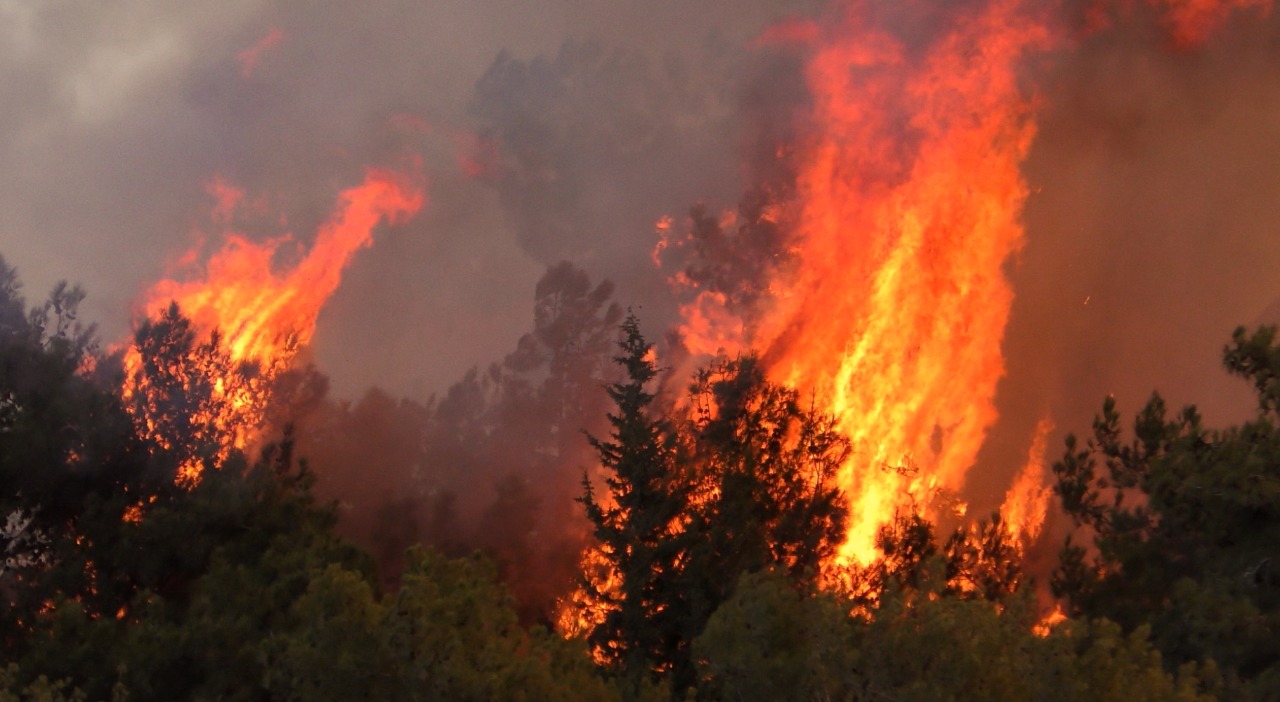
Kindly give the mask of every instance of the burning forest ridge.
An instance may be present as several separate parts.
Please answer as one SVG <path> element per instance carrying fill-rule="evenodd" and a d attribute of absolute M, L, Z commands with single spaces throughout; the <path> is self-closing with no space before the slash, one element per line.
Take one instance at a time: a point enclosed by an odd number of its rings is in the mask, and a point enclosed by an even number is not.
<path fill-rule="evenodd" d="M 770 380 L 808 394 L 852 442 L 837 479 L 850 514 L 838 561 L 865 566 L 877 558 L 880 527 L 906 512 L 950 524 L 966 519 L 968 478 L 998 417 L 997 389 L 1006 372 L 1002 348 L 1015 293 L 1007 272 L 1026 243 L 1023 213 L 1029 190 L 1022 168 L 1035 140 L 1037 106 L 1051 99 L 1033 80 L 1055 56 L 1119 24 L 1152 15 L 1169 30 L 1170 52 L 1194 52 L 1229 15 L 1230 4 L 1170 3 L 1168 8 L 1095 4 L 1075 20 L 1042 3 L 1007 1 L 904 9 L 869 3 L 837 3 L 811 18 L 793 18 L 763 29 L 752 45 L 783 79 L 802 84 L 755 127 L 771 152 L 748 161 L 748 188 L 738 207 L 716 215 L 698 204 L 687 219 L 660 218 L 652 260 L 669 282 L 670 297 L 655 306 L 675 311 L 669 345 L 660 350 L 669 400 L 677 402 L 692 368 L 717 356 L 757 353 Z M 399 175 L 369 170 L 363 184 L 345 191 L 308 250 L 287 235 L 258 242 L 228 230 L 218 251 L 183 256 L 188 275 L 159 282 L 146 291 L 140 310 L 148 317 L 175 303 L 199 339 L 215 334 L 227 357 L 213 383 L 214 431 L 229 448 L 248 449 L 270 432 L 268 415 L 298 422 L 322 478 L 320 490 L 345 506 L 352 531 L 371 543 L 397 534 L 386 554 L 422 538 L 452 549 L 485 543 L 494 520 L 528 512 L 505 532 L 555 551 L 572 551 L 584 536 L 574 512 L 575 476 L 594 460 L 579 432 L 603 430 L 603 384 L 609 381 L 612 330 L 621 319 L 608 282 L 592 288 L 585 273 L 566 263 L 550 267 L 535 291 L 535 328 L 504 361 L 476 371 L 426 404 L 373 391 L 357 403 L 313 400 L 288 415 L 272 408 L 276 377 L 291 370 L 314 333 L 321 309 L 357 250 L 369 246 L 379 220 L 402 223 L 422 206 L 422 194 Z M 1029 454 L 1000 507 L 1009 536 L 1028 547 L 1042 529 L 1050 497 L 1044 476 L 1045 440 L 1056 420 L 1046 407 L 1024 443 Z M 384 437 L 390 457 L 347 479 L 324 457 L 344 455 L 334 441 L 364 442 L 355 426 Z M 505 188 L 502 162 L 520 164 L 521 152 L 495 156 L 505 143 L 501 129 L 483 142 L 487 167 L 465 152 L 457 162 Z M 245 194 L 234 186 L 216 179 L 214 223 L 229 225 Z M 126 399 L 149 394 L 137 346 L 125 355 Z M 564 553 L 519 554 L 505 560 L 560 560 L 558 581 L 567 583 Z M 148 400 L 141 400 L 138 418 L 153 431 Z M 313 394 L 322 396 L 325 379 L 311 369 Z M 504 436 L 505 449 L 476 448 Z M 196 480 L 201 467 L 193 462 L 183 480 Z"/>
<path fill-rule="evenodd" d="M 1111 529 L 1085 491 L 1072 503 L 1063 470 L 1087 485 L 1093 476 L 1069 457 L 1055 464 L 1063 434 L 1084 427 L 1104 394 L 1135 404 L 1163 379 L 1146 384 L 1148 365 L 1175 380 L 1171 395 L 1207 393 L 1206 413 L 1241 418 L 1250 406 L 1201 371 L 1234 324 L 1266 322 L 1280 289 L 1263 263 L 1278 255 L 1267 205 L 1280 136 L 1258 121 L 1280 102 L 1273 42 L 1280 28 L 1265 0 L 879 2 L 868 0 L 745 8 L 725 30 L 691 43 L 688 26 L 674 31 L 666 54 L 593 40 L 484 56 L 459 112 L 398 94 L 394 76 L 413 75 L 392 52 L 369 59 L 389 72 L 340 102 L 324 91 L 361 83 L 317 58 L 332 75 L 311 71 L 298 56 L 332 20 L 288 9 L 239 37 L 218 67 L 192 67 L 191 103 L 215 93 L 253 117 L 259 146 L 188 177 L 214 202 L 195 247 L 146 247 L 148 254 L 177 256 L 134 302 L 134 328 L 115 350 L 123 376 L 120 399 L 153 454 L 178 461 L 175 489 L 197 491 L 208 473 L 274 446 L 281 436 L 316 476 L 315 495 L 337 503 L 338 531 L 373 553 L 382 586 L 393 592 L 424 565 L 410 548 L 424 543 L 453 558 L 484 550 L 516 597 L 520 618 L 588 636 L 596 662 L 611 670 L 647 666 L 686 688 L 699 680 L 693 638 L 735 594 L 736 575 L 770 569 L 852 596 L 864 613 L 895 605 L 880 595 L 890 581 L 923 587 L 928 556 L 946 561 L 941 592 L 1000 603 L 1040 578 L 1038 617 L 1054 607 L 1044 583 L 1067 567 L 1052 556 L 1074 523 L 1104 535 Z M 627 639 L 633 551 L 649 563 L 654 593 L 682 581 L 706 601 L 647 600 L 653 620 L 681 611 L 663 644 Z M 641 493 L 660 505 L 640 545 L 611 540 L 643 512 Z M 143 524 L 168 498 L 133 489 L 127 521 Z M 626 473 L 633 448 L 667 470 L 670 482 Z M 369 390 L 342 375 L 352 367 L 393 369 Z M 374 34 L 418 17 L 345 18 Z M 721 586 L 678 579 L 697 567 L 735 575 Z M 116 361 L 86 353 L 83 375 L 104 376 Z M 301 75 L 317 96 L 276 95 Z M 262 126 L 294 119 L 317 133 Z M 1255 366 L 1229 356 L 1228 367 L 1246 377 Z M 109 103 L 80 105 L 109 122 Z M 423 307 L 449 311 L 426 325 Z M 1199 427 L 1189 418 L 1169 435 Z"/>

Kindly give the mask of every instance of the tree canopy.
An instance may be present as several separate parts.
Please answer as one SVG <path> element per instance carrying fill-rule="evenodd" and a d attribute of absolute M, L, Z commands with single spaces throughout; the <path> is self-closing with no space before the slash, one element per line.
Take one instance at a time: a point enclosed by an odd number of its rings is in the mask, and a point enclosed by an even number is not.
<path fill-rule="evenodd" d="M 661 396 L 658 358 L 633 314 L 621 322 L 613 375 L 602 366 L 604 331 L 618 320 L 606 286 L 591 286 L 569 266 L 539 288 L 537 330 L 496 373 L 502 382 L 463 384 L 439 405 L 406 405 L 377 394 L 341 412 L 381 429 L 403 462 L 430 462 L 417 440 L 434 432 L 460 443 L 492 440 L 498 455 L 518 457 L 520 445 L 541 447 L 513 463 L 478 518 L 506 537 L 472 540 L 496 557 L 467 553 L 462 539 L 451 541 L 447 490 L 420 522 L 412 502 L 395 503 L 379 514 L 371 532 L 397 561 L 397 578 L 378 577 L 374 558 L 339 534 L 340 510 L 315 498 L 316 476 L 287 428 L 252 456 L 234 448 L 237 428 L 209 422 L 216 381 L 254 384 L 255 368 L 230 364 L 217 334 L 200 337 L 176 306 L 140 326 L 132 342 L 138 364 L 102 352 L 78 316 L 79 288 L 59 284 L 45 303 L 27 307 L 15 271 L 0 264 L 0 702 L 95 700 L 651 700 L 655 699 L 1142 700 L 1276 699 L 1280 692 L 1280 570 L 1280 349 L 1274 328 L 1237 332 L 1223 354 L 1228 369 L 1255 387 L 1257 413 L 1238 427 L 1207 428 L 1193 407 L 1172 415 L 1156 395 L 1125 432 L 1113 400 L 1106 401 L 1087 441 L 1071 438 L 1054 471 L 1062 508 L 1078 525 L 1050 583 L 1068 618 L 1051 627 L 1020 564 L 1021 552 L 998 514 L 940 537 L 936 526 L 908 509 L 883 526 L 877 544 L 884 557 L 863 568 L 832 568 L 848 515 L 834 472 L 854 458 L 831 418 L 797 390 L 770 382 L 755 357 L 718 358 L 695 373 L 684 392 Z M 542 570 L 535 543 L 546 517 L 531 486 L 554 456 L 592 458 L 579 499 L 593 542 L 584 556 L 580 587 L 564 611 L 581 639 L 531 624 L 502 581 Z M 308 443 L 330 463 L 365 467 L 371 453 L 352 436 Z M 526 401 L 548 410 L 527 441 L 498 433 L 521 430 L 493 413 Z M 613 406 L 573 405 L 593 382 L 610 376 L 599 395 Z M 567 434 L 596 410 L 607 433 Z M 296 400 L 324 382 L 299 375 Z M 415 544 L 431 533 L 450 553 Z M 199 481 L 181 479 L 193 460 L 202 470 Z M 459 466 L 426 466 L 425 475 L 445 475 Z M 508 398 L 493 405 L 483 394 L 496 387 Z"/>
<path fill-rule="evenodd" d="M 1280 356 L 1273 326 L 1251 332 L 1239 328 L 1224 351 L 1225 368 L 1254 385 L 1258 408 L 1252 420 L 1224 429 L 1207 428 L 1193 406 L 1172 415 L 1157 393 L 1134 418 L 1131 435 L 1126 437 L 1114 399 L 1108 398 L 1093 425 L 1093 436 L 1083 443 L 1068 436 L 1065 457 L 1053 466 L 1063 509 L 1079 524 L 1088 544 L 1068 540 L 1052 585 L 1055 593 L 1066 601 L 1070 614 L 1108 617 L 1129 630 L 1148 626 L 1157 645 L 1173 662 L 1212 660 L 1221 668 L 1233 698 L 1272 699 L 1280 696 L 1280 570 L 1276 547 L 1280 539 Z"/>

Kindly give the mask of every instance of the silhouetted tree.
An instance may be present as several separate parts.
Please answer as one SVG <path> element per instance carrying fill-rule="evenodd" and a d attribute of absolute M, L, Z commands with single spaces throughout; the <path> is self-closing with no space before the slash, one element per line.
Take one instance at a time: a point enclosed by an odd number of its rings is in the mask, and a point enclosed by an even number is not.
<path fill-rule="evenodd" d="M 626 379 L 606 387 L 617 409 L 608 415 L 611 429 L 608 439 L 589 438 L 606 473 L 607 497 L 603 502 L 597 499 L 590 479 L 584 475 L 582 502 L 597 541 L 596 553 L 607 564 L 608 576 L 602 580 L 588 577 L 583 583 L 589 606 L 605 612 L 602 620 L 589 632 L 588 641 L 607 664 L 635 677 L 670 664 L 672 653 L 680 647 L 678 618 L 683 609 L 676 579 L 686 547 L 684 534 L 692 486 L 687 477 L 678 475 L 668 424 L 655 414 L 654 396 L 648 389 L 658 372 L 652 357 L 653 347 L 642 338 L 637 317 L 630 314 L 622 324 L 621 353 L 614 359 L 626 372 Z"/>
<path fill-rule="evenodd" d="M 717 361 L 699 373 L 690 389 L 689 410 L 682 423 L 682 460 L 688 461 L 695 488 L 684 538 L 687 545 L 679 586 L 684 595 L 681 642 L 690 642 L 698 636 L 710 615 L 730 595 L 739 575 L 777 566 L 797 583 L 816 580 L 820 566 L 833 555 L 843 539 L 848 514 L 834 476 L 849 454 L 849 441 L 835 430 L 835 418 L 802 404 L 798 391 L 768 382 L 754 357 Z M 678 649 L 674 673 L 677 688 L 692 684 L 694 671 L 688 650 Z"/>
<path fill-rule="evenodd" d="M 160 499 L 172 494 L 173 464 L 154 459 L 139 439 L 111 381 L 110 363 L 98 356 L 92 330 L 77 321 L 77 305 L 84 296 L 80 289 L 58 284 L 47 302 L 26 312 L 16 272 L 0 259 L 0 657 L 15 661 L 30 641 L 28 633 L 52 600 L 75 599 L 83 609 L 95 615 L 111 615 L 135 594 L 139 573 L 114 571 L 115 544 L 128 526 L 123 519 L 130 507 L 147 495 Z"/>
<path fill-rule="evenodd" d="M 205 341 L 198 338 L 190 320 L 184 316 L 176 303 L 172 303 L 157 318 L 144 320 L 135 333 L 136 367 L 127 368 L 125 401 L 139 428 L 139 432 L 152 446 L 151 451 L 165 453 L 174 461 L 198 473 L 203 467 L 214 468 L 222 456 L 223 450 L 262 426 L 263 417 L 249 413 L 261 409 L 264 387 L 255 364 L 233 362 L 216 330 Z"/>
<path fill-rule="evenodd" d="M 677 693 L 693 685 L 695 673 L 690 646 L 714 611 L 730 595 L 739 575 L 777 566 L 797 583 L 815 581 L 820 565 L 833 554 L 844 534 L 847 513 L 833 477 L 849 453 L 848 441 L 834 430 L 834 419 L 802 405 L 797 392 L 767 382 L 754 358 L 719 361 L 699 374 L 691 388 L 686 409 L 675 422 L 654 417 L 653 396 L 645 389 L 658 373 L 633 316 L 623 324 L 622 353 L 617 359 L 629 379 L 608 388 L 618 410 L 609 417 L 614 428 L 608 441 L 594 440 L 610 492 L 604 500 L 597 499 L 588 480 L 582 501 L 595 528 L 604 569 L 588 579 L 588 601 L 605 611 L 589 634 L 598 654 L 631 675 L 642 664 L 647 671 L 669 676 Z"/>
<path fill-rule="evenodd" d="M 1276 699 L 1280 692 L 1280 568 L 1275 544 L 1280 543 L 1280 412 L 1280 353 L 1272 327 L 1249 334 L 1239 328 L 1223 355 L 1228 370 L 1252 382 L 1258 394 L 1258 413 L 1250 422 L 1220 430 L 1205 428 L 1193 406 L 1169 418 L 1164 401 L 1156 394 L 1134 420 L 1132 438 L 1126 440 L 1113 399 L 1107 398 L 1085 445 L 1069 435 L 1065 456 L 1053 466 L 1063 507 L 1092 540 L 1091 550 L 1068 540 L 1052 583 L 1054 593 L 1066 600 L 1070 614 L 1107 616 L 1130 630 L 1149 625 L 1157 645 L 1173 663 L 1212 659 L 1222 668 L 1231 698 Z"/>

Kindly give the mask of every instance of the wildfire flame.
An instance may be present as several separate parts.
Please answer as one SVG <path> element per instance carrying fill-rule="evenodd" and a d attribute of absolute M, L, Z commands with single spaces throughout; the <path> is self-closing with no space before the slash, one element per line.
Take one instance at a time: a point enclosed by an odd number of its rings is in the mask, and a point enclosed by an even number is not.
<path fill-rule="evenodd" d="M 923 510 L 938 493 L 958 490 L 996 414 L 993 403 L 996 385 L 1004 371 L 1000 347 L 1012 297 L 1002 266 L 1022 244 L 1021 207 L 1028 191 L 1018 169 L 1034 134 L 1031 99 L 1019 83 L 1018 68 L 1025 55 L 1052 45 L 1047 27 L 1019 0 L 1007 0 L 960 12 L 923 49 L 911 47 L 877 25 L 875 14 L 864 2 L 846 5 L 838 23 L 819 29 L 806 75 L 813 102 L 811 140 L 796 147 L 800 157 L 796 199 L 790 205 L 790 250 L 800 263 L 769 283 L 769 304 L 741 326 L 742 335 L 707 328 L 730 314 L 714 292 L 702 291 L 685 309 L 684 337 L 713 342 L 729 352 L 760 348 L 773 380 L 825 396 L 856 451 L 839 479 L 850 501 L 851 520 L 841 558 L 865 564 L 874 559 L 876 532 L 905 501 Z"/>
<path fill-rule="evenodd" d="M 1060 605 L 1055 605 L 1054 609 L 1040 620 L 1032 629 L 1035 634 L 1043 638 L 1049 636 L 1057 625 L 1067 620 L 1067 618 Z"/>
<path fill-rule="evenodd" d="M 1026 464 L 1017 476 L 1006 494 L 1001 511 L 1006 529 L 1015 542 L 1032 543 L 1038 538 L 1047 513 L 1052 490 L 1048 487 L 1045 462 L 1048 436 L 1054 427 L 1051 419 L 1043 418 L 1037 425 Z"/>
<path fill-rule="evenodd" d="M 853 503 L 844 556 L 866 564 L 875 556 L 874 535 L 907 493 L 924 505 L 932 489 L 958 490 L 996 416 L 993 394 L 1004 370 L 1000 347 L 1013 295 L 1000 267 L 1022 243 L 1021 206 L 1028 192 L 1018 169 L 1034 135 L 1030 102 L 1018 84 L 1017 67 L 1027 52 L 1048 46 L 1048 32 L 1017 2 L 995 2 L 956 24 L 923 53 L 913 57 L 893 36 L 870 27 L 856 5 L 810 65 L 809 80 L 822 133 L 799 177 L 801 205 L 797 245 L 806 264 L 786 300 L 757 342 L 780 381 L 829 393 L 843 430 L 852 438 L 857 454 L 842 478 Z M 877 466 L 915 466 L 912 471 L 878 470 Z M 909 125 L 909 138 L 904 145 L 902 125 Z"/>
<path fill-rule="evenodd" d="M 832 22 L 790 22 L 765 32 L 756 45 L 802 44 L 811 52 L 805 72 L 812 105 L 805 136 L 785 150 L 797 157 L 796 192 L 770 220 L 787 228 L 785 251 L 795 262 L 772 271 L 765 302 L 740 307 L 716 289 L 700 289 L 678 274 L 671 281 L 687 293 L 681 333 L 692 353 L 759 351 L 774 381 L 811 391 L 828 402 L 856 451 L 840 477 L 852 515 L 840 559 L 865 565 L 876 558 L 876 529 L 903 508 L 936 517 L 944 509 L 964 510 L 946 497 L 960 490 L 997 415 L 993 398 L 1004 370 L 1001 346 L 1013 296 L 1004 268 L 1025 243 L 1020 216 L 1029 190 L 1019 170 L 1035 135 L 1036 97 L 1027 85 L 1027 61 L 1070 42 L 1067 24 L 1051 22 L 1052 4 L 1005 0 L 977 4 L 907 3 L 903 7 L 857 0 L 840 4 Z M 1179 47 L 1194 46 L 1238 7 L 1269 7 L 1268 0 L 1150 0 Z M 1043 458 L 1048 422 L 1041 422 L 1029 462 L 1005 501 L 1010 527 L 1027 539 L 1037 534 L 1046 509 Z M 924 15 L 908 41 L 890 28 L 901 25 L 902 13 Z M 663 221 L 654 258 L 680 242 Z M 1099 0 L 1090 10 L 1126 12 L 1127 0 Z"/>
<path fill-rule="evenodd" d="M 199 267 L 196 249 L 180 259 L 196 269 L 185 280 L 165 279 L 148 289 L 140 306 L 147 317 L 158 317 L 174 302 L 201 338 L 217 332 L 231 368 L 250 363 L 259 369 L 256 384 L 235 383 L 228 377 L 213 378 L 214 411 L 221 415 L 207 419 L 229 430 L 231 448 L 245 449 L 257 436 L 272 377 L 287 368 L 299 349 L 312 340 L 319 311 L 340 283 L 342 273 L 356 251 L 371 245 L 373 229 L 382 221 L 399 223 L 420 210 L 425 195 L 407 179 L 389 171 L 369 169 L 362 184 L 341 192 L 333 215 L 320 227 L 310 250 L 294 266 L 282 270 L 274 263 L 291 236 L 285 235 L 256 244 L 240 233 L 227 233 L 224 246 Z M 142 378 L 142 360 L 138 347 L 132 346 L 125 352 L 126 399 L 147 391 Z M 216 217 L 225 221 L 240 199 L 239 192 L 218 180 L 212 190 L 218 200 Z M 183 480 L 198 480 L 199 464 L 185 465 Z M 155 431 L 149 416 L 138 417 L 143 426 Z M 143 402 L 143 415 L 152 403 Z"/>

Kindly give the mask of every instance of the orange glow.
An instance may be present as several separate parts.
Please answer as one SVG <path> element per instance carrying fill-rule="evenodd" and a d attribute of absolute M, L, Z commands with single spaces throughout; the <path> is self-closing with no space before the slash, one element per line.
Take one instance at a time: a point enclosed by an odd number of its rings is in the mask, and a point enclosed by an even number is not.
<path fill-rule="evenodd" d="M 683 333 L 683 341 L 686 348 L 694 354 L 714 355 L 722 351 L 742 349 L 746 344 L 744 340 L 745 329 L 742 320 L 728 308 L 726 295 L 717 291 L 701 291 L 691 303 L 682 306 L 681 314 L 686 323 Z"/>
<path fill-rule="evenodd" d="M 153 504 L 156 500 L 156 496 L 152 496 L 146 499 L 140 500 L 126 509 L 123 516 L 123 520 L 128 523 L 140 523 L 143 518 L 145 509 L 149 504 Z"/>
<path fill-rule="evenodd" d="M 225 357 L 201 360 L 198 371 L 212 376 L 212 406 L 198 409 L 216 415 L 204 418 L 229 445 L 223 448 L 246 448 L 260 431 L 272 379 L 288 367 L 295 354 L 312 339 L 320 309 L 340 283 L 341 274 L 357 251 L 372 244 L 373 229 L 382 221 L 397 223 L 414 214 L 425 201 L 421 190 L 394 173 L 370 169 L 361 185 L 341 192 L 334 214 L 318 231 L 311 249 L 290 268 L 276 265 L 291 237 L 287 235 L 257 243 L 238 233 L 227 233 L 224 246 L 184 279 L 167 279 L 156 283 L 145 295 L 140 307 L 147 317 L 157 317 L 175 301 L 201 341 L 217 330 Z M 138 392 L 149 398 L 138 348 L 131 346 L 126 352 L 126 400 Z M 214 220 L 226 223 L 243 193 L 219 180 L 210 188 L 217 201 Z M 190 459 L 180 468 L 179 483 L 193 485 L 203 467 L 198 459 Z M 167 448 L 166 437 L 158 436 L 153 416 L 137 417 L 151 437 Z M 257 368 L 256 373 L 244 378 L 231 371 L 248 363 Z M 193 262 L 200 258 L 194 251 L 181 260 Z"/>
<path fill-rule="evenodd" d="M 566 599 L 558 605 L 556 615 L 556 629 L 568 639 L 586 635 L 597 626 L 604 622 L 609 611 L 592 599 L 581 586 L 573 590 Z M 584 550 L 581 555 L 580 571 L 593 590 L 609 597 L 618 595 L 621 585 L 620 575 L 613 569 L 607 556 L 598 548 L 592 547 Z M 599 664 L 607 660 L 602 652 L 593 648 L 592 654 Z"/>
<path fill-rule="evenodd" d="M 1055 606 L 1054 610 L 1047 615 L 1038 623 L 1033 628 L 1033 632 L 1040 637 L 1047 637 L 1057 625 L 1067 619 L 1060 606 Z"/>
<path fill-rule="evenodd" d="M 865 564 L 874 559 L 876 530 L 905 504 L 924 511 L 937 494 L 958 491 L 996 415 L 993 399 L 1004 369 L 1000 347 L 1013 293 L 1001 269 L 1022 244 L 1021 208 L 1028 192 L 1018 168 L 1034 136 L 1033 102 L 1019 83 L 1018 65 L 1029 54 L 1051 46 L 1049 31 L 1022 1 L 1004 0 L 979 8 L 947 10 L 955 16 L 923 47 L 910 47 L 879 26 L 866 3 L 849 3 L 835 26 L 822 28 L 806 72 L 813 103 L 811 138 L 795 147 L 800 160 L 796 199 L 778 219 L 793 229 L 789 249 L 800 263 L 769 283 L 770 304 L 752 320 L 723 321 L 732 314 L 705 291 L 686 307 L 682 331 L 695 351 L 760 349 L 773 380 L 825 396 L 855 449 L 839 480 L 849 499 L 851 520 L 841 560 Z"/>
<path fill-rule="evenodd" d="M 1163 9 L 1165 23 L 1175 44 L 1183 48 L 1189 48 L 1203 43 L 1211 33 L 1224 23 L 1232 12 L 1242 9 L 1256 9 L 1264 15 L 1270 11 L 1271 0 L 1148 0 L 1149 3 Z"/>
<path fill-rule="evenodd" d="M 1029 453 L 1027 462 L 1006 494 L 1002 508 L 1003 522 L 1010 536 L 1018 543 L 1031 544 L 1037 539 L 1044 522 L 1052 492 L 1046 483 L 1047 476 L 1045 463 L 1048 437 L 1053 428 L 1053 422 L 1046 417 L 1038 423 Z"/>

